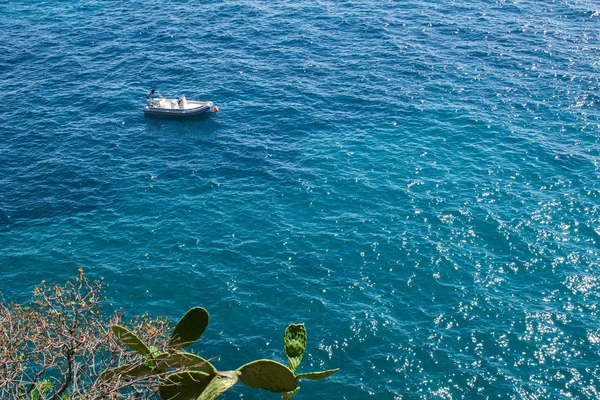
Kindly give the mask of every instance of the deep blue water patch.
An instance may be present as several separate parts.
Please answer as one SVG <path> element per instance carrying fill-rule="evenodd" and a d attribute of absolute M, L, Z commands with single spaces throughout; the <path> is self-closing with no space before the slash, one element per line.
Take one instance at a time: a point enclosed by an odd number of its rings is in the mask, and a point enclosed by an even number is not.
<path fill-rule="evenodd" d="M 592 1 L 490 2 L 459 0 L 438 4 L 427 2 L 220 2 L 12 2 L 0 5 L 0 289 L 4 299 L 24 300 L 42 279 L 64 282 L 82 266 L 90 277 L 106 279 L 111 304 L 131 314 L 142 311 L 178 318 L 192 305 L 206 306 L 213 318 L 200 348 L 220 368 L 234 368 L 259 357 L 282 359 L 281 336 L 287 323 L 306 322 L 310 337 L 305 369 L 341 367 L 340 373 L 322 383 L 305 382 L 298 398 L 598 398 L 600 374 L 599 261 L 600 221 L 599 147 L 600 8 Z M 145 91 L 154 87 L 169 95 L 215 100 L 221 112 L 209 118 L 186 121 L 144 118 Z M 262 398 L 269 395 L 237 387 L 227 397 Z"/>

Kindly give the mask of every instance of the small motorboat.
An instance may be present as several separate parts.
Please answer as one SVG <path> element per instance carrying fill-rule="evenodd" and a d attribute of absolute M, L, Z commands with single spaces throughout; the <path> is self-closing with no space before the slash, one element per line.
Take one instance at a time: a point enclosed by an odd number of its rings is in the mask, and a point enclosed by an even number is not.
<path fill-rule="evenodd" d="M 154 89 L 147 92 L 147 105 L 143 110 L 146 115 L 180 116 L 192 116 L 201 114 L 212 111 L 216 113 L 218 111 L 218 107 L 211 101 L 186 100 L 185 94 L 176 99 L 172 99 L 164 98 L 158 90 Z"/>

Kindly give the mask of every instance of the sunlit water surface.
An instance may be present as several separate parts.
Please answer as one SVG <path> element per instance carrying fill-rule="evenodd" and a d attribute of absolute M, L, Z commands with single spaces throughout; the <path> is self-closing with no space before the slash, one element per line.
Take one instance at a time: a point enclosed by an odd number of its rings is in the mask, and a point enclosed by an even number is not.
<path fill-rule="evenodd" d="M 310 338 L 301 372 L 341 367 L 340 373 L 322 382 L 304 382 L 297 399 L 349 399 L 596 398 L 600 396 L 599 240 L 600 7 L 592 1 L 365 1 L 260 2 L 232 0 L 223 2 L 55 2 L 11 1 L 0 4 L 0 288 L 5 299 L 25 300 L 42 279 L 64 282 L 82 266 L 90 278 L 104 278 L 111 307 L 121 307 L 130 315 L 144 311 L 177 319 L 192 305 L 206 306 L 213 318 L 202 342 L 195 349 L 224 371 L 261 357 L 284 361 L 280 337 L 288 323 L 305 322 Z M 154 87 L 173 97 L 185 92 L 189 99 L 212 99 L 221 108 L 219 114 L 187 122 L 144 118 L 145 91 Z M 278 396 L 236 386 L 225 398 L 266 399 Z"/>

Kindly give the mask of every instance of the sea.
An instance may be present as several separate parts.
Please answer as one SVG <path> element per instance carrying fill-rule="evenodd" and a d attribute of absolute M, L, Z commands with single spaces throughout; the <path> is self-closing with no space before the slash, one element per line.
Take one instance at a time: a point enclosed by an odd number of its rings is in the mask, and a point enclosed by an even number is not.
<path fill-rule="evenodd" d="M 600 393 L 600 3 L 589 0 L 464 0 L 162 1 L 47 1 L 7 0 L 0 4 L 0 289 L 3 301 L 29 301 L 33 288 L 42 281 L 61 283 L 75 277 L 80 266 L 90 279 L 103 279 L 106 286 L 105 310 L 122 309 L 127 317 L 142 313 L 178 320 L 193 305 L 207 308 L 212 322 L 194 349 L 221 370 L 231 370 L 257 358 L 285 361 L 281 338 L 288 323 L 305 323 L 309 335 L 306 353 L 298 373 L 340 368 L 338 373 L 323 381 L 303 381 L 295 399 L 599 399 Z M 145 118 L 146 92 L 154 87 L 168 97 L 213 100 L 220 112 L 193 119 Z M 236 385 L 223 399 L 278 399 L 278 395 Z"/>

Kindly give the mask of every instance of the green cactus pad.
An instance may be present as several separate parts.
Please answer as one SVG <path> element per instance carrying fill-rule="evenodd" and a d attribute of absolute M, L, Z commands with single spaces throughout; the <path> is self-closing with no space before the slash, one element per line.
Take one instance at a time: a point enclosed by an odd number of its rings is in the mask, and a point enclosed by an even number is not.
<path fill-rule="evenodd" d="M 134 365 L 131 364 L 111 369 L 105 371 L 97 378 L 101 381 L 108 381 L 112 379 L 116 376 L 121 380 L 127 380 L 137 378 L 148 375 L 152 373 L 152 369 L 144 365 Z"/>
<path fill-rule="evenodd" d="M 154 352 L 151 346 L 152 355 L 151 353 L 152 357 L 151 359 L 146 360 L 144 364 L 147 366 L 151 366 L 154 370 L 156 372 L 165 372 L 167 368 L 163 365 L 159 365 L 159 360 L 160 360 L 167 356 L 169 353 L 158 351 Z"/>
<path fill-rule="evenodd" d="M 179 349 L 184 348 L 192 344 L 202 336 L 209 322 L 209 314 L 203 307 L 194 307 L 187 312 L 176 325 L 169 343 L 168 347 L 172 349 Z"/>
<path fill-rule="evenodd" d="M 293 391 L 287 392 L 282 394 L 282 400 L 291 400 L 297 393 L 300 389 L 300 387 L 298 387 Z"/>
<path fill-rule="evenodd" d="M 145 357 L 150 356 L 151 352 L 147 345 L 141 341 L 141 339 L 128 329 L 118 325 L 113 325 L 112 330 L 115 335 L 120 342 L 132 350 L 135 351 Z"/>
<path fill-rule="evenodd" d="M 238 371 L 230 371 L 228 372 L 223 372 L 214 377 L 198 398 L 197 400 L 213 400 L 215 399 L 235 384 L 238 380 Z"/>
<path fill-rule="evenodd" d="M 187 372 L 181 372 L 169 375 L 163 380 L 159 387 L 159 393 L 162 399 L 169 400 L 187 400 L 196 399 L 208 385 L 212 379 L 209 375 L 199 371 L 191 371 Z"/>
<path fill-rule="evenodd" d="M 155 360 L 157 369 L 165 371 L 170 368 L 174 368 L 178 369 L 181 368 L 190 369 L 203 372 L 209 375 L 216 375 L 216 369 L 206 360 L 194 354 L 183 352 L 176 352 L 174 353 L 162 353 L 156 356 Z"/>
<path fill-rule="evenodd" d="M 269 391 L 279 393 L 287 392 L 295 390 L 297 386 L 296 378 L 291 370 L 282 364 L 269 360 L 258 360 L 247 364 L 239 368 L 241 382 L 245 385 L 250 387 L 263 389 Z"/>
<path fill-rule="evenodd" d="M 296 371 L 303 357 L 306 346 L 307 339 L 307 335 L 305 327 L 303 324 L 290 324 L 287 328 L 284 334 L 284 346 L 289 368 L 294 372 Z"/>
<path fill-rule="evenodd" d="M 338 371 L 339 371 L 339 368 L 335 369 L 318 372 L 314 372 L 301 374 L 299 374 L 295 377 L 299 379 L 320 380 L 326 378 L 332 375 Z"/>

